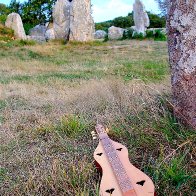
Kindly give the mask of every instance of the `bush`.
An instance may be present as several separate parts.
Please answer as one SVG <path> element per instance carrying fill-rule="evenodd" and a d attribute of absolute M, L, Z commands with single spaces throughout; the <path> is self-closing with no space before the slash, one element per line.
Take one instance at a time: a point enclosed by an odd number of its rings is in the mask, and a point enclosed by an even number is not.
<path fill-rule="evenodd" d="M 14 39 L 14 31 L 8 28 L 1 24 L 0 25 L 0 41 L 2 41 L 6 42 L 10 41 Z"/>
<path fill-rule="evenodd" d="M 103 42 L 105 42 L 109 41 L 109 39 L 108 34 L 106 34 L 104 39 Z"/>
<path fill-rule="evenodd" d="M 26 23 L 25 22 L 23 26 L 24 26 L 25 33 L 28 35 L 31 28 L 32 29 L 35 25 L 34 24 Z"/>
<path fill-rule="evenodd" d="M 0 22 L 1 24 L 5 24 L 5 23 L 7 16 L 8 15 L 0 15 Z"/>
<path fill-rule="evenodd" d="M 123 35 L 123 39 L 132 39 L 134 31 L 134 29 L 133 28 L 129 28 L 125 30 Z"/>
<path fill-rule="evenodd" d="M 167 39 L 166 35 L 160 30 L 155 30 L 154 39 L 156 41 L 166 41 Z"/>
<path fill-rule="evenodd" d="M 135 31 L 132 37 L 134 39 L 143 40 L 145 38 L 143 33 L 137 33 Z"/>
<path fill-rule="evenodd" d="M 154 38 L 154 34 L 153 30 L 147 30 L 146 33 L 146 38 Z"/>

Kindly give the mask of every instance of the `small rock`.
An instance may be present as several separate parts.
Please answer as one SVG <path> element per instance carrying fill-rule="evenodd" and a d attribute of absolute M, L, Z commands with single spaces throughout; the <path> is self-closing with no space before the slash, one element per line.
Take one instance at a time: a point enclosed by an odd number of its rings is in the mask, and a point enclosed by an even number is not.
<path fill-rule="evenodd" d="M 34 28 L 30 29 L 29 33 L 30 37 L 30 39 L 34 40 L 38 42 L 44 42 L 46 41 L 45 36 L 45 35 L 47 28 L 45 25 L 36 25 Z"/>
<path fill-rule="evenodd" d="M 123 38 L 123 36 L 125 29 L 113 26 L 109 28 L 108 31 L 108 38 L 111 40 L 117 40 Z"/>
<path fill-rule="evenodd" d="M 107 34 L 104 30 L 97 30 L 94 35 L 95 39 L 104 39 Z"/>
<path fill-rule="evenodd" d="M 54 30 L 55 29 L 51 28 L 47 30 L 45 34 L 45 38 L 48 42 L 48 40 L 52 40 L 55 39 L 55 35 Z"/>

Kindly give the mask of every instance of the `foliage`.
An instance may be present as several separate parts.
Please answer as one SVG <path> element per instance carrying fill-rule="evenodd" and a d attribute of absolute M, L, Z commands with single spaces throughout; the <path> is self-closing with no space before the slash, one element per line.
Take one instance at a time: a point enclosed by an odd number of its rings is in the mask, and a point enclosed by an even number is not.
<path fill-rule="evenodd" d="M 21 3 L 16 0 L 12 0 L 8 8 L 9 8 L 9 13 L 12 12 L 18 13 L 21 17 L 23 22 L 26 33 L 28 33 L 31 28 L 38 24 L 42 24 L 48 22 L 52 20 L 52 8 L 56 0 L 30 0 L 26 1 L 23 3 Z"/>
<path fill-rule="evenodd" d="M 160 9 L 163 16 L 166 17 L 167 13 L 167 9 L 168 3 L 169 0 L 155 0 L 158 4 L 159 5 L 159 9 Z"/>
<path fill-rule="evenodd" d="M 148 12 L 148 15 L 150 20 L 150 24 L 149 28 L 164 28 L 166 26 L 166 22 L 165 17 L 157 15 L 158 14 L 155 14 Z"/>
<path fill-rule="evenodd" d="M 9 3 L 9 7 L 10 13 L 14 12 L 15 13 L 21 14 L 22 10 L 21 11 L 22 5 L 22 4 L 16 0 L 11 0 L 10 5 Z"/>
<path fill-rule="evenodd" d="M 95 23 L 95 29 L 98 30 L 103 30 L 107 32 L 108 32 L 108 28 L 112 26 L 112 20 L 107 21 L 98 23 Z"/>
<path fill-rule="evenodd" d="M 155 30 L 155 32 L 154 37 L 155 41 L 166 41 L 167 39 L 166 35 L 165 34 L 160 31 L 162 30 Z"/>
<path fill-rule="evenodd" d="M 6 20 L 7 16 L 8 15 L 10 11 L 8 7 L 4 4 L 0 3 L 0 23 L 4 24 Z"/>
<path fill-rule="evenodd" d="M 21 15 L 22 19 L 25 24 L 31 24 L 35 25 L 45 23 L 51 20 L 52 12 L 52 7 L 55 1 L 56 0 L 28 0 L 28 1 L 23 3 L 21 7 L 22 8 L 22 12 Z"/>
<path fill-rule="evenodd" d="M 167 39 L 166 34 L 161 31 L 163 30 L 159 29 L 155 29 L 157 30 L 147 30 L 146 33 L 146 38 L 152 38 L 156 41 L 166 41 Z"/>
<path fill-rule="evenodd" d="M 139 33 L 135 32 L 134 33 L 132 37 L 134 39 L 143 40 L 145 37 L 143 33 Z"/>
<path fill-rule="evenodd" d="M 4 41 L 5 42 L 13 40 L 14 35 L 14 31 L 8 28 L 1 24 L 0 25 L 0 41 Z"/>

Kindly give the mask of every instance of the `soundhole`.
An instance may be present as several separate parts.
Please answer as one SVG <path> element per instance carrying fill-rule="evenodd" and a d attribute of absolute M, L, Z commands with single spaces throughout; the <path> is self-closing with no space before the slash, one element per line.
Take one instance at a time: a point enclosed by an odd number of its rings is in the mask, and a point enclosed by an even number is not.
<path fill-rule="evenodd" d="M 112 194 L 113 193 L 115 189 L 114 188 L 106 190 L 107 193 Z"/>
<path fill-rule="evenodd" d="M 143 180 L 136 183 L 137 184 L 143 186 L 145 182 L 145 180 Z"/>
<path fill-rule="evenodd" d="M 122 151 L 123 148 L 119 148 L 115 150 Z"/>
<path fill-rule="evenodd" d="M 96 155 L 100 156 L 104 153 L 99 153 Z"/>

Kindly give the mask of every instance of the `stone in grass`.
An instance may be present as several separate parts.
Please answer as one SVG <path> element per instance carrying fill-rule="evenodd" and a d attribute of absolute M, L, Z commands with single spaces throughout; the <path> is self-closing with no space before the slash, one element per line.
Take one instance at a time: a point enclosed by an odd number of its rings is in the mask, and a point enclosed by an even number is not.
<path fill-rule="evenodd" d="M 107 34 L 104 30 L 97 30 L 94 35 L 95 39 L 104 39 Z"/>
<path fill-rule="evenodd" d="M 14 35 L 16 39 L 21 39 L 25 40 L 27 39 L 24 29 L 22 21 L 20 15 L 16 13 L 12 13 L 10 14 L 9 14 L 5 23 L 5 26 L 13 30 L 14 30 Z"/>
<path fill-rule="evenodd" d="M 45 35 L 47 28 L 45 25 L 36 25 L 34 28 L 30 29 L 29 33 L 31 41 L 32 40 L 34 40 L 38 42 L 45 42 L 46 40 Z"/>
<path fill-rule="evenodd" d="M 123 38 L 123 35 L 125 31 L 125 29 L 113 26 L 109 28 L 108 31 L 108 36 L 109 40 L 117 40 Z"/>
<path fill-rule="evenodd" d="M 55 38 L 54 26 L 53 28 L 54 24 L 52 23 L 48 23 L 50 22 L 46 23 L 46 25 L 44 25 L 48 28 L 47 29 L 45 33 L 45 37 L 46 41 L 52 40 L 56 39 Z"/>

